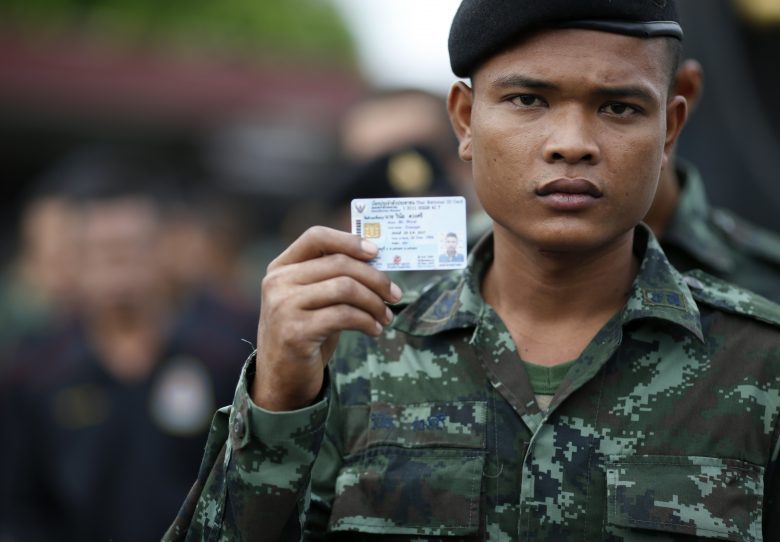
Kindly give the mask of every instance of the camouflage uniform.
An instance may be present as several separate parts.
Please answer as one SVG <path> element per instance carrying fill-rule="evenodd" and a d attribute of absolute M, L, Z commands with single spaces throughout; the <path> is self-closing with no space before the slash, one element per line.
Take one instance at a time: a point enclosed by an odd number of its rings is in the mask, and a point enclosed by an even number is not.
<path fill-rule="evenodd" d="M 379 339 L 355 333 L 343 335 L 321 401 L 296 412 L 270 413 L 251 404 L 246 387 L 253 377 L 254 361 L 248 361 L 233 403 L 216 414 L 198 480 L 166 540 L 282 540 L 303 539 L 606 541 L 722 539 L 746 541 L 779 540 L 777 494 L 780 396 L 780 306 L 697 271 L 684 277 L 671 267 L 649 230 L 638 226 L 634 243 L 642 264 L 627 305 L 602 328 L 569 370 L 547 411 L 539 409 L 509 331 L 479 293 L 480 282 L 493 257 L 490 236 L 474 251 L 465 273 L 444 278 L 399 314 Z"/>
<path fill-rule="evenodd" d="M 750 223 L 726 210 L 710 207 L 707 201 L 703 183 L 699 173 L 692 165 L 679 161 L 678 168 L 683 184 L 679 203 L 671 223 L 662 240 L 662 244 L 669 260 L 674 266 L 683 271 L 698 268 L 716 276 L 754 291 L 780 303 L 780 236 Z"/>

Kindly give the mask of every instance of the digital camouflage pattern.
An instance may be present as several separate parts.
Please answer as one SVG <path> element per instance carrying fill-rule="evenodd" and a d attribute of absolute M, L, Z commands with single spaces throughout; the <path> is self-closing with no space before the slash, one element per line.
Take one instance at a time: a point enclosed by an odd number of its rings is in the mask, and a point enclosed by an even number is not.
<path fill-rule="evenodd" d="M 757 226 L 725 209 L 713 208 L 708 203 L 703 182 L 699 173 L 693 166 L 680 160 L 678 164 L 678 172 L 683 184 L 680 195 L 680 199 L 671 223 L 661 240 L 663 248 L 670 262 L 681 271 L 701 269 L 711 274 L 756 292 L 780 304 L 780 235 Z"/>
<path fill-rule="evenodd" d="M 777 474 L 780 404 L 780 307 L 703 273 L 683 276 L 671 267 L 649 229 L 637 227 L 635 244 L 642 263 L 628 303 L 598 333 L 566 375 L 547 412 L 538 408 L 513 340 L 501 320 L 479 295 L 479 283 L 492 259 L 492 239 L 488 237 L 474 252 L 464 274 L 445 278 L 404 309 L 380 338 L 346 332 L 331 363 L 326 395 L 310 408 L 288 413 L 268 413 L 249 403 L 246 384 L 252 378 L 253 360 L 249 361 L 232 406 L 217 413 L 199 478 L 165 540 L 392 540 L 659 541 L 710 539 L 745 541 L 780 541 Z"/>

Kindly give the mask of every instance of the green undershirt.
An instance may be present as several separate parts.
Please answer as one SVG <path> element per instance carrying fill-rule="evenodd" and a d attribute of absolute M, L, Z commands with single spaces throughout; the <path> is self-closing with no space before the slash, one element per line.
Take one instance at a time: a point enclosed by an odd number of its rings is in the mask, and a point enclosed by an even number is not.
<path fill-rule="evenodd" d="M 542 410 L 547 410 L 553 397 L 567 373 L 576 360 L 549 367 L 523 361 L 529 380 L 532 390 L 536 397 L 537 402 Z"/>

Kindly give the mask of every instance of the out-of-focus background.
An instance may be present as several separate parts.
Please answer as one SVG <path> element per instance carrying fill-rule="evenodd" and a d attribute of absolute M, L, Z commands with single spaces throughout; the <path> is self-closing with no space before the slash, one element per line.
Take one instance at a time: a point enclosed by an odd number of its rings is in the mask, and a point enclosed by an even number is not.
<path fill-rule="evenodd" d="M 251 351 L 259 304 L 259 281 L 269 260 L 310 224 L 344 225 L 345 203 L 355 196 L 469 193 L 468 166 L 458 161 L 443 102 L 452 80 L 445 41 L 458 0 L 241 0 L 170 2 L 143 0 L 4 0 L 0 5 L 0 376 L 0 540 L 72 539 L 77 540 L 147 540 L 170 522 L 195 476 L 212 410 L 230 401 L 242 361 Z M 702 62 L 706 79 L 704 98 L 682 137 L 680 155 L 692 160 L 702 172 L 710 199 L 771 230 L 780 231 L 780 101 L 780 3 L 776 0 L 682 0 L 687 54 Z"/>

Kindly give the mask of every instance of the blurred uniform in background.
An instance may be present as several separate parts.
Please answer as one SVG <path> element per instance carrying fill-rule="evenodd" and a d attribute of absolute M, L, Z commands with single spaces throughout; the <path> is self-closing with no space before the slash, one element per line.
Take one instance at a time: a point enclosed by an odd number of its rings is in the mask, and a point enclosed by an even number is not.
<path fill-rule="evenodd" d="M 645 220 L 660 240 L 670 262 L 681 271 L 699 269 L 754 291 L 780 303 L 780 235 L 758 226 L 729 210 L 710 206 L 705 190 L 705 183 L 696 166 L 688 161 L 676 159 L 676 147 L 662 171 L 658 190 L 652 207 Z M 687 98 L 690 112 L 695 110 L 701 96 L 703 87 L 703 70 L 697 61 L 689 59 L 682 62 L 677 74 L 676 91 Z"/>
<path fill-rule="evenodd" d="M 705 71 L 707 87 L 697 111 L 688 122 L 680 138 L 678 154 L 696 165 L 707 187 L 707 195 L 715 207 L 725 207 L 756 224 L 780 233 L 780 183 L 778 179 L 778 159 L 780 151 L 780 71 L 777 67 L 780 53 L 780 3 L 776 0 L 708 0 L 679 2 L 679 8 L 685 30 L 684 55 L 699 60 Z M 721 229 L 734 230 L 729 236 L 743 238 L 745 234 L 739 220 L 734 224 L 726 217 Z"/>
<path fill-rule="evenodd" d="M 240 337 L 251 338 L 254 327 L 244 329 L 215 295 L 208 304 L 190 302 L 168 271 L 160 251 L 165 246 L 165 226 L 159 202 L 144 188 L 163 185 L 171 180 L 142 158 L 110 152 L 89 152 L 67 163 L 60 173 L 72 179 L 80 213 L 79 235 L 81 247 L 76 295 L 77 316 L 68 323 L 49 330 L 45 337 L 17 353 L 8 379 L 2 428 L 0 522 L 6 540 L 133 540 L 157 540 L 191 484 L 191 472 L 198 467 L 213 408 L 230 401 L 240 361 L 252 350 Z"/>

